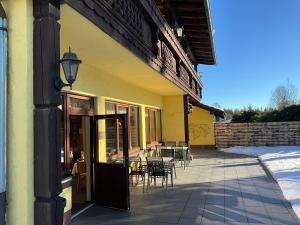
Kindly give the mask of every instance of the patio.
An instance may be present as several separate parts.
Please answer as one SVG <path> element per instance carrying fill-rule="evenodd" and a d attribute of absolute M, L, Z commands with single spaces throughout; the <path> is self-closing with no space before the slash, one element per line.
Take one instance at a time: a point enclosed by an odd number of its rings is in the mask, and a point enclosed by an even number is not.
<path fill-rule="evenodd" d="M 129 212 L 110 209 L 97 206 L 92 207 L 77 217 L 72 221 L 72 225 L 106 225 L 110 224 L 119 225 L 153 225 L 172 224 L 191 225 L 196 224 L 200 225 L 229 224 L 260 224 L 289 225 L 300 224 L 291 208 L 290 204 L 283 198 L 280 188 L 272 178 L 261 166 L 256 158 L 215 151 L 202 151 L 195 155 L 194 153 L 194 159 L 186 170 L 182 168 L 177 168 L 177 179 L 174 179 L 174 188 L 162 189 L 159 181 L 157 187 L 151 186 L 151 190 L 146 193 L 142 193 L 142 186 L 134 187 L 131 188 L 131 211 Z"/>

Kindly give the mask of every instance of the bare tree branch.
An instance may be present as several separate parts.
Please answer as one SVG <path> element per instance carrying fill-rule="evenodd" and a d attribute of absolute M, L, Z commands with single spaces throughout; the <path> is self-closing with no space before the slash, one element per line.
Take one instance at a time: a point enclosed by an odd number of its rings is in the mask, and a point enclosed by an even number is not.
<path fill-rule="evenodd" d="M 298 104 L 299 102 L 298 95 L 299 91 L 297 87 L 288 81 L 287 82 L 285 85 L 279 85 L 273 92 L 270 99 L 270 107 L 273 108 L 281 110 L 291 105 Z"/>

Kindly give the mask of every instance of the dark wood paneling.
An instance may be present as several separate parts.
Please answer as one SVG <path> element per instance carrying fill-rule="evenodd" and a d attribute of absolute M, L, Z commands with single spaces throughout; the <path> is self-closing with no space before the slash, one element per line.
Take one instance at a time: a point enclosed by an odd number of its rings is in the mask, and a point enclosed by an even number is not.
<path fill-rule="evenodd" d="M 128 202 L 127 195 L 124 191 L 127 187 L 124 186 L 125 183 L 124 180 L 126 177 L 125 170 L 123 164 L 119 163 L 112 164 L 102 163 L 95 163 L 95 202 L 98 204 L 111 207 L 116 208 L 128 209 Z"/>
<path fill-rule="evenodd" d="M 179 79 L 178 75 L 179 73 L 180 64 L 184 65 L 187 73 L 195 79 L 202 88 L 202 83 L 196 73 L 188 57 L 181 46 L 175 35 L 161 14 L 153 1 L 143 0 L 139 1 L 127 0 L 129 1 L 121 0 L 85 0 L 81 1 L 73 0 L 65 0 L 66 3 L 85 17 L 113 38 L 131 51 L 154 69 L 162 74 L 167 79 L 182 89 L 188 94 L 194 98 L 200 100 L 198 95 L 189 88 L 189 84 L 184 80 Z"/>
<path fill-rule="evenodd" d="M 188 116 L 189 112 L 188 107 L 189 101 L 189 97 L 188 95 L 184 95 L 183 97 L 184 111 L 184 123 L 185 137 L 185 141 L 189 147 L 189 140 L 190 142 L 189 135 L 189 120 Z"/>
<path fill-rule="evenodd" d="M 57 21 L 59 18 L 59 0 L 33 0 L 33 7 L 34 23 L 33 46 L 34 84 L 34 103 L 35 107 L 34 112 L 34 193 L 35 197 L 34 214 L 34 225 L 59 225 L 63 224 L 63 211 L 65 204 L 65 200 L 58 195 L 62 192 L 61 180 L 61 168 L 60 159 L 61 141 L 60 132 L 62 111 L 57 107 L 61 103 L 60 92 L 55 89 L 54 82 L 56 76 L 59 76 L 59 56 L 60 58 L 59 33 L 60 26 Z"/>

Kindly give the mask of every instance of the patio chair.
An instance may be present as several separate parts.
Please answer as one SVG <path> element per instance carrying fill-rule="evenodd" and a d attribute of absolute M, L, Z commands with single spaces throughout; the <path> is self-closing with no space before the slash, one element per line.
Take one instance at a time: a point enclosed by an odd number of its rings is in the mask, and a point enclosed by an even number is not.
<path fill-rule="evenodd" d="M 174 147 L 176 146 L 176 141 L 166 141 L 165 144 L 165 146 Z"/>
<path fill-rule="evenodd" d="M 186 142 L 184 141 L 179 141 L 178 144 L 179 147 L 187 147 L 188 146 Z"/>
<path fill-rule="evenodd" d="M 162 148 L 164 147 L 160 148 L 160 157 L 172 157 L 174 161 L 172 161 L 171 166 L 174 171 L 175 177 L 176 179 L 177 175 L 176 173 L 175 158 L 175 150 L 173 149 Z"/>
<path fill-rule="evenodd" d="M 184 149 L 182 145 L 182 148 L 178 149 L 177 148 L 175 152 L 175 156 L 174 158 L 175 162 L 181 162 L 181 168 L 183 164 L 184 168 L 184 170 L 187 164 L 187 158 L 188 156 L 187 151 L 189 150 Z"/>
<path fill-rule="evenodd" d="M 139 157 L 139 161 L 134 163 L 130 167 L 130 171 L 129 176 L 131 177 L 132 181 L 132 185 L 134 185 L 133 182 L 133 178 L 135 175 L 136 179 L 136 185 L 137 185 L 139 181 L 139 177 L 141 176 L 143 183 L 143 191 L 144 193 L 145 183 L 145 178 L 146 170 L 146 166 L 144 165 L 143 164 L 141 157 Z"/>
<path fill-rule="evenodd" d="M 147 184 L 147 190 L 149 190 L 150 186 L 150 178 L 152 182 L 152 177 L 154 180 L 154 185 L 156 185 L 156 178 L 158 177 L 162 178 L 162 186 L 164 186 L 164 180 L 166 183 L 166 190 L 168 186 L 168 179 L 169 173 L 171 176 L 171 184 L 173 188 L 173 172 L 172 167 L 167 164 L 166 165 L 163 161 L 163 158 L 159 157 L 148 157 L 146 158 L 147 162 L 148 181 Z"/>
<path fill-rule="evenodd" d="M 87 175 L 86 170 L 86 166 L 87 166 L 85 161 L 79 161 L 75 164 L 77 164 L 77 191 L 78 193 L 80 186 L 81 188 L 81 180 L 87 179 L 86 178 Z"/>
<path fill-rule="evenodd" d="M 188 148 L 186 152 L 186 164 L 189 165 L 190 164 L 191 156 L 190 148 Z M 187 143 L 184 141 L 179 141 L 178 146 L 179 147 L 189 147 Z"/>
<path fill-rule="evenodd" d="M 160 149 L 163 144 L 161 143 L 159 143 L 155 145 L 155 156 L 158 157 L 159 157 L 160 153 Z"/>

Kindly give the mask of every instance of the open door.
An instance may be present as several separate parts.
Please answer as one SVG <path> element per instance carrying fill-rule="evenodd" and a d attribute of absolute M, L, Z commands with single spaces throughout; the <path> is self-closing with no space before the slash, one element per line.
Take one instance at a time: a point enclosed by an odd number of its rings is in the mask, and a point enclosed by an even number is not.
<path fill-rule="evenodd" d="M 130 209 L 129 182 L 129 168 L 128 145 L 128 118 L 127 114 L 113 114 L 111 115 L 100 115 L 94 116 L 92 121 L 93 131 L 94 153 L 94 186 L 94 200 L 96 204 L 114 208 L 129 210 Z M 112 148 L 114 144 L 113 138 L 118 139 L 122 138 L 122 149 Z M 122 130 L 122 137 L 118 136 L 114 136 L 108 130 L 118 127 L 118 130 Z"/>

